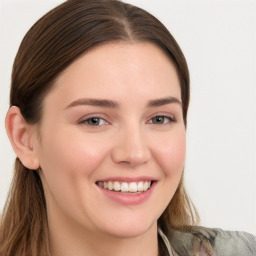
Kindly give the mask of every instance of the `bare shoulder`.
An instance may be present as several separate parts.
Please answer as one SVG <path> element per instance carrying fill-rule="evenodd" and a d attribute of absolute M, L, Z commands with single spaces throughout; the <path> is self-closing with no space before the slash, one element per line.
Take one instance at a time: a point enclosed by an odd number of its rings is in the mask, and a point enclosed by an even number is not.
<path fill-rule="evenodd" d="M 221 229 L 213 228 L 209 228 L 203 227 L 197 226 L 199 227 L 192 227 L 183 231 L 179 230 L 170 230 L 168 234 L 168 238 L 171 245 L 178 254 L 179 255 L 194 255 L 194 253 L 201 252 L 199 255 L 224 256 L 256 256 L 256 237 L 250 233 L 238 231 L 225 231 Z"/>

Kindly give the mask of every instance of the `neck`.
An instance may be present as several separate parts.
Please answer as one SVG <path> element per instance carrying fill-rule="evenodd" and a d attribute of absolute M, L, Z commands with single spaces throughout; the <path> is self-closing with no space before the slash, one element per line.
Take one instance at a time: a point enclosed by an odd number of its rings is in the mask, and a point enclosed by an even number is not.
<path fill-rule="evenodd" d="M 118 237 L 95 230 L 89 230 L 77 224 L 71 223 L 68 220 L 54 219 L 54 223 L 49 216 L 48 220 L 49 222 L 50 244 L 52 256 L 82 256 L 86 255 L 95 256 L 121 256 L 131 256 L 129 255 L 138 256 L 142 255 L 153 256 L 158 256 L 158 251 L 157 228 L 157 223 L 155 223 L 145 232 L 135 237 Z"/>

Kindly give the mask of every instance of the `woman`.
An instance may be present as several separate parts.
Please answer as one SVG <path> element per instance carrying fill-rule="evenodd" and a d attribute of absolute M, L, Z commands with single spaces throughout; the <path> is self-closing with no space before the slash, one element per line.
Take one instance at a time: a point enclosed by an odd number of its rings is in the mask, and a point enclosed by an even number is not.
<path fill-rule="evenodd" d="M 111 255 L 253 255 L 256 251 L 255 238 L 251 235 L 239 232 L 228 232 L 196 226 L 199 221 L 197 212 L 187 195 L 183 183 L 183 172 L 185 157 L 185 131 L 189 98 L 189 74 L 185 59 L 177 43 L 168 31 L 155 17 L 136 7 L 112 0 L 69 0 L 54 9 L 39 20 L 24 37 L 14 63 L 10 99 L 10 108 L 6 117 L 6 129 L 17 157 L 15 167 L 15 174 L 1 222 L 0 245 L 0 255 L 48 256 Z"/>

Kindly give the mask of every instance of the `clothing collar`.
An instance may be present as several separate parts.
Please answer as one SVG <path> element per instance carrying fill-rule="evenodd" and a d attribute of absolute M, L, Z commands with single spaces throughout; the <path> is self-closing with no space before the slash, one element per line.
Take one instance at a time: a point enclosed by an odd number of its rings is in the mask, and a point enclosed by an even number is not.
<path fill-rule="evenodd" d="M 164 243 L 168 251 L 169 255 L 169 256 L 173 256 L 172 249 L 170 243 L 168 239 L 160 228 L 158 226 L 158 232 Z"/>

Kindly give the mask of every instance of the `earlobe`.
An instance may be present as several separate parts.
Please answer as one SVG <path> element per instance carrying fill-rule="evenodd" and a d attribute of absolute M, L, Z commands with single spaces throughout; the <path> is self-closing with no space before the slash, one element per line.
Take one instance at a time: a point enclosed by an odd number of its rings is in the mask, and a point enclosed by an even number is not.
<path fill-rule="evenodd" d="M 17 156 L 25 167 L 29 169 L 34 169 L 34 170 L 39 168 L 39 163 L 37 155 L 35 149 L 35 140 L 33 140 L 34 136 L 34 131 L 33 127 L 26 122 L 21 113 L 19 108 L 13 105 L 8 111 L 5 120 L 5 127 L 13 148 Z"/>

